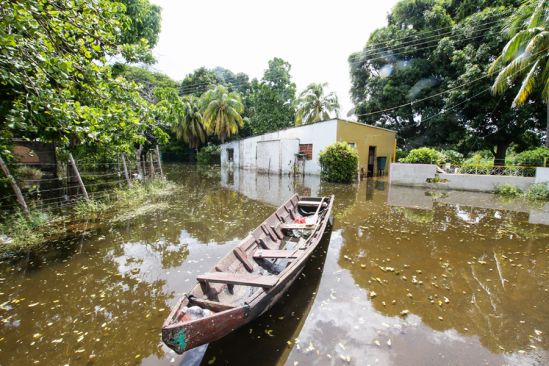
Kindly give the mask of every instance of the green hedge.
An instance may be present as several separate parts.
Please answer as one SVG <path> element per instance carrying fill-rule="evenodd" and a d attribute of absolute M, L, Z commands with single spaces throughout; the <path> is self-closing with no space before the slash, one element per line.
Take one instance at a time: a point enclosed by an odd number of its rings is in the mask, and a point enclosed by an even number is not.
<path fill-rule="evenodd" d="M 513 160 L 514 165 L 522 166 L 537 167 L 542 167 L 545 159 L 549 159 L 549 148 L 545 147 L 540 147 L 535 149 L 531 150 L 524 151 L 516 155 Z"/>
<path fill-rule="evenodd" d="M 326 181 L 338 183 L 351 183 L 357 177 L 358 155 L 357 150 L 344 142 L 338 142 L 327 147 L 322 152 L 321 150 L 319 159 L 322 171 L 321 172 L 321 178 Z"/>
<path fill-rule="evenodd" d="M 423 148 L 412 149 L 406 157 L 399 161 L 403 163 L 428 164 L 433 164 L 440 165 L 444 164 L 446 160 L 446 156 L 440 152 L 432 148 L 422 147 Z"/>

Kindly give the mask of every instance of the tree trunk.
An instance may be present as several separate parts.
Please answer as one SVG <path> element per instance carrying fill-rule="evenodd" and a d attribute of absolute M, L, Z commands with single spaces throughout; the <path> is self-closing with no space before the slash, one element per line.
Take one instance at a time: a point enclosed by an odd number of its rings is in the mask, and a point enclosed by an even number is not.
<path fill-rule="evenodd" d="M 8 180 L 16 196 L 16 198 L 18 202 L 22 208 L 25 215 L 27 216 L 29 215 L 29 211 L 23 196 L 15 180 L 11 175 L 7 166 L 1 157 L 0 158 L 0 167 L 4 174 Z"/>
<path fill-rule="evenodd" d="M 150 173 L 150 177 L 151 179 L 155 177 L 156 174 L 154 165 L 154 161 L 152 151 L 151 151 L 149 155 L 149 160 L 150 170 L 149 168 Z"/>
<path fill-rule="evenodd" d="M 506 151 L 509 145 L 508 143 L 501 143 L 496 146 L 496 149 L 494 159 L 494 166 L 504 166 L 505 164 Z"/>
<path fill-rule="evenodd" d="M 546 132 L 545 145 L 548 149 L 549 147 L 549 103 L 547 103 L 546 110 Z"/>
<path fill-rule="evenodd" d="M 160 174 L 161 179 L 164 179 L 164 176 L 161 161 L 161 155 L 159 150 L 159 146 L 157 144 L 156 146 L 156 152 L 158 163 Z"/>

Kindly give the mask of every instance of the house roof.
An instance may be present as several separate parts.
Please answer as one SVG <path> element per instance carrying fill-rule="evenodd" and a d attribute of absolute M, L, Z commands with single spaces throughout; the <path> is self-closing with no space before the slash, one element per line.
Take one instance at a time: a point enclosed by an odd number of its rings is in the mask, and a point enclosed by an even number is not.
<path fill-rule="evenodd" d="M 396 131 L 392 130 L 363 123 L 355 121 L 350 121 L 339 118 L 335 118 L 333 119 L 320 121 L 312 123 L 289 127 L 283 129 L 272 131 L 259 135 L 250 136 L 242 139 L 238 139 L 227 142 L 226 144 L 237 141 L 245 140 L 249 138 L 254 138 L 265 135 L 287 130 L 300 128 L 316 124 L 320 124 L 330 122 L 336 121 L 340 121 L 346 123 L 350 123 L 358 125 L 381 130 L 393 133 L 396 135 Z"/>

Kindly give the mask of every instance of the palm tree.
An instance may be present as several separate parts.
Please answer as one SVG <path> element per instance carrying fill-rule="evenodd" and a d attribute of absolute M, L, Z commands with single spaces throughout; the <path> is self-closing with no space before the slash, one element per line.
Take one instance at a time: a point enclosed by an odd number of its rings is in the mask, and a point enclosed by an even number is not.
<path fill-rule="evenodd" d="M 324 94 L 324 88 L 327 87 L 327 83 L 320 84 L 318 83 L 310 83 L 307 87 L 299 96 L 297 103 L 296 125 L 312 123 L 324 120 L 330 119 L 330 112 L 335 111 L 336 116 L 338 115 L 339 107 L 337 96 L 332 92 L 327 95 Z"/>
<path fill-rule="evenodd" d="M 536 89 L 542 89 L 542 98 L 547 107 L 548 118 L 547 127 L 546 146 L 549 147 L 549 31 L 548 27 L 549 19 L 549 6 L 546 0 L 528 0 L 520 6 L 518 10 L 511 18 L 507 31 L 512 37 L 503 49 L 501 54 L 491 65 L 488 71 L 490 75 L 499 72 L 492 86 L 492 93 L 501 94 L 516 85 L 515 82 L 522 82 L 513 102 L 513 106 L 520 106 L 527 102 L 529 98 Z"/>
<path fill-rule="evenodd" d="M 206 142 L 207 134 L 203 122 L 202 114 L 200 109 L 199 100 L 193 96 L 187 96 L 182 98 L 181 113 L 180 119 L 172 126 L 172 130 L 178 139 L 182 140 L 192 148 L 197 149 L 202 144 Z"/>
<path fill-rule="evenodd" d="M 223 144 L 226 138 L 238 132 L 238 130 L 244 126 L 244 122 L 241 115 L 244 111 L 244 107 L 240 97 L 237 93 L 229 92 L 226 87 L 220 85 L 212 89 L 208 90 L 201 98 L 204 125 L 209 133 L 213 133 L 217 135 Z"/>

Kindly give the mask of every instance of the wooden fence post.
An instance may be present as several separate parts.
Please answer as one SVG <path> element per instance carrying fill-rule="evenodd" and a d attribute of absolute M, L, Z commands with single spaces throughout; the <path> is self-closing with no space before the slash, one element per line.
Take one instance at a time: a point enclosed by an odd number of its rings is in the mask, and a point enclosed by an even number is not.
<path fill-rule="evenodd" d="M 156 173 L 155 174 L 155 169 L 154 165 L 152 151 L 149 156 L 150 164 L 150 177 L 153 178 L 155 177 Z"/>
<path fill-rule="evenodd" d="M 160 175 L 161 179 L 164 179 L 164 176 L 161 161 L 161 155 L 159 150 L 159 146 L 157 144 L 156 146 L 156 153 L 159 167 Z"/>
<path fill-rule="evenodd" d="M 0 166 L 4 174 L 8 180 L 16 196 L 16 198 L 18 202 L 22 208 L 25 215 L 28 216 L 29 214 L 29 210 L 20 189 L 19 188 L 14 177 L 11 175 L 7 166 L 3 160 L 1 156 L 0 157 Z"/>
<path fill-rule="evenodd" d="M 89 200 L 89 196 L 86 189 L 79 172 L 75 161 L 71 153 L 69 153 L 69 161 L 72 167 L 77 179 L 79 185 L 82 190 L 84 196 L 86 200 Z"/>
<path fill-rule="evenodd" d="M 129 177 L 126 161 L 124 152 L 123 154 L 122 152 L 121 156 L 123 168 L 124 173 L 128 186 L 128 188 L 131 188 L 131 181 Z"/>
<path fill-rule="evenodd" d="M 141 164 L 141 159 L 142 145 L 140 145 L 136 153 L 136 161 L 137 165 L 138 177 L 139 180 L 143 180 L 144 178 L 144 173 Z"/>

